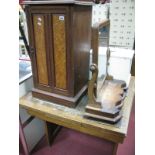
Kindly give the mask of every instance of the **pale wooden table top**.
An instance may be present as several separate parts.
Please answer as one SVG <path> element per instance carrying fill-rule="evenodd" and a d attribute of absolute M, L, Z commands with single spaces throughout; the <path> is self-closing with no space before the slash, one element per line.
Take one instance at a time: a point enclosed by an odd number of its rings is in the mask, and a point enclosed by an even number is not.
<path fill-rule="evenodd" d="M 83 98 L 75 109 L 63 106 L 46 101 L 41 100 L 33 97 L 31 93 L 29 93 L 21 98 L 19 102 L 20 106 L 26 109 L 27 109 L 28 113 L 41 119 L 47 121 L 63 126 L 69 128 L 85 133 L 98 137 L 106 139 L 116 143 L 122 143 L 127 133 L 131 110 L 135 92 L 135 81 L 134 77 L 131 77 L 131 78 L 128 91 L 127 96 L 124 101 L 124 105 L 121 112 L 122 112 L 123 117 L 122 118 L 117 124 L 113 125 L 93 120 L 87 119 L 83 117 L 84 113 L 84 108 L 87 103 L 87 96 L 83 97 Z"/>

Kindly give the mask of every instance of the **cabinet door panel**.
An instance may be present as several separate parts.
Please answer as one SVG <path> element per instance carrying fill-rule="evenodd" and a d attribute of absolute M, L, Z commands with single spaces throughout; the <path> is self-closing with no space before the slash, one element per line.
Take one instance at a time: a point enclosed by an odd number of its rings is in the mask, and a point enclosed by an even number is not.
<path fill-rule="evenodd" d="M 55 77 L 55 87 L 61 89 L 67 89 L 67 85 L 66 70 L 66 38 L 66 34 L 65 19 L 65 15 L 52 14 L 53 28 L 53 45 L 54 53 Z"/>
<path fill-rule="evenodd" d="M 35 47 L 36 61 L 38 77 L 38 83 L 42 85 L 48 85 L 49 82 L 48 81 L 47 63 L 46 53 L 45 38 L 45 25 L 44 16 L 42 15 L 33 15 L 34 32 L 35 42 Z"/>
<path fill-rule="evenodd" d="M 34 47 L 35 51 L 32 57 L 33 74 L 34 80 L 34 87 L 38 89 L 54 93 L 68 96 L 72 96 L 70 92 L 71 92 L 70 82 L 72 78 L 70 74 L 72 70 L 71 66 L 70 53 L 71 48 L 70 47 L 70 29 L 69 31 L 70 24 L 69 7 L 61 6 L 54 6 L 56 7 L 50 6 L 46 6 L 42 7 L 38 6 L 31 6 L 28 13 L 30 18 L 29 17 L 30 24 L 31 38 L 30 42 L 32 47 Z"/>

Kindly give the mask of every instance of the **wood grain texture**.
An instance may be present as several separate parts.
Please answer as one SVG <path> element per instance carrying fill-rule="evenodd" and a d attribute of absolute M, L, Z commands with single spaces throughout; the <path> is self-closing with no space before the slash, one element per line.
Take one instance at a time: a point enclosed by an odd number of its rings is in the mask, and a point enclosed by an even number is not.
<path fill-rule="evenodd" d="M 92 62 L 98 65 L 98 54 L 99 40 L 99 29 L 104 28 L 102 27 L 107 27 L 108 29 L 108 36 L 109 36 L 109 33 L 110 21 L 111 20 L 107 19 L 100 22 L 96 23 L 92 26 L 92 35 L 91 42 L 91 46 L 93 50 L 93 60 Z M 108 37 L 107 46 L 108 48 L 109 44 L 109 37 Z"/>
<path fill-rule="evenodd" d="M 125 89 L 126 85 L 125 82 L 118 80 L 113 80 L 113 77 L 108 74 L 108 68 L 110 55 L 109 42 L 109 32 L 110 20 L 105 20 L 101 22 L 94 24 L 92 28 L 92 39 L 93 59 L 93 63 L 90 68 L 92 72 L 92 78 L 89 82 L 88 89 L 88 100 L 89 98 L 88 104 L 86 107 L 86 112 L 85 117 L 90 117 L 95 119 L 99 119 L 105 121 L 112 122 L 110 123 L 115 123 L 120 120 L 121 116 L 120 112 L 121 108 L 123 105 L 123 100 L 125 97 Z M 98 81 L 98 47 L 99 33 L 99 29 L 103 27 L 108 27 L 107 51 L 106 54 L 106 72 L 102 80 Z"/>
<path fill-rule="evenodd" d="M 33 18 L 34 28 L 35 42 L 36 54 L 37 62 L 37 66 L 38 76 L 39 84 L 48 85 L 48 78 L 46 58 L 46 54 L 45 39 L 45 31 L 44 20 L 44 16 L 42 15 L 34 15 Z"/>
<path fill-rule="evenodd" d="M 25 9 L 28 21 L 29 35 L 30 45 L 36 52 L 35 41 L 34 28 L 33 19 L 33 15 L 42 15 L 44 18 L 45 43 L 46 51 L 46 58 L 48 77 L 48 85 L 42 84 L 39 83 L 37 60 L 37 58 L 34 51 L 33 53 L 32 66 L 33 70 L 34 88 L 32 94 L 36 97 L 42 98 L 42 99 L 46 100 L 60 104 L 67 105 L 70 107 L 74 107 L 78 103 L 76 97 L 77 96 L 80 98 L 84 95 L 86 91 L 83 91 L 87 85 L 89 74 L 89 56 L 90 48 L 91 40 L 90 42 L 91 36 L 91 22 L 92 6 L 82 5 L 57 4 L 45 5 L 33 5 L 25 5 Z M 56 40 L 53 33 L 55 29 L 53 23 L 53 15 L 58 16 L 65 15 L 65 20 L 62 25 L 58 22 L 60 28 L 60 24 L 65 30 L 65 41 L 61 35 L 62 43 L 59 42 L 59 46 L 65 44 L 65 53 L 59 52 L 58 61 L 61 57 L 65 57 L 66 62 L 60 61 L 61 67 L 56 66 L 57 64 L 55 63 L 56 59 L 55 54 L 57 55 L 58 53 L 55 49 L 54 44 L 54 40 Z M 56 74 L 58 71 L 59 75 L 60 80 L 56 78 Z M 71 98 L 67 101 L 62 97 L 68 97 Z M 59 68 L 62 68 L 63 73 L 61 75 Z M 55 94 L 60 95 L 57 97 L 55 97 Z M 60 30 L 57 35 L 61 34 Z M 81 96 L 78 96 L 79 92 Z M 58 29 L 57 24 L 56 27 Z M 63 82 L 64 83 L 58 83 Z"/>
<path fill-rule="evenodd" d="M 124 104 L 121 111 L 122 113 L 122 119 L 117 123 L 113 125 L 112 125 L 98 121 L 88 120 L 83 117 L 84 113 L 84 109 L 87 103 L 87 97 L 83 98 L 76 108 L 77 109 L 74 109 L 58 105 L 52 103 L 37 99 L 32 97 L 31 93 L 28 94 L 20 99 L 20 106 L 21 106 L 26 109 L 29 113 L 30 114 L 44 120 L 63 126 L 69 128 L 98 137 L 102 138 L 118 143 L 122 143 L 127 133 L 131 110 L 134 97 L 134 89 L 135 89 L 134 85 L 135 81 L 133 77 L 132 77 L 130 81 L 129 87 L 128 91 L 127 96 L 124 101 Z"/>
<path fill-rule="evenodd" d="M 35 89 L 32 89 L 32 93 L 33 97 L 34 97 L 45 100 L 54 102 L 55 103 L 63 105 L 70 107 L 75 108 L 75 107 L 78 103 L 81 98 L 85 95 L 86 95 L 87 91 L 87 86 L 85 86 L 84 88 L 83 86 L 83 90 L 82 88 L 77 95 L 73 97 L 63 96 L 65 95 L 60 95 L 55 93 L 51 93 L 46 91 L 44 91 L 37 89 L 33 88 Z"/>
<path fill-rule="evenodd" d="M 91 41 L 91 21 L 92 7 L 90 7 L 74 6 L 73 16 L 74 18 L 72 26 L 73 44 L 73 49 L 74 55 L 75 73 L 74 72 L 75 80 L 75 93 L 77 93 L 83 86 L 88 84 L 89 74 L 89 61 L 90 57 Z"/>
<path fill-rule="evenodd" d="M 105 109 L 103 108 L 108 109 L 112 109 L 118 106 L 119 107 L 122 101 L 123 100 L 124 100 L 125 91 L 121 84 L 121 82 L 120 84 L 118 80 L 118 82 L 113 80 L 106 80 L 102 88 L 98 94 L 98 100 L 101 101 L 102 108 Z"/>
<path fill-rule="evenodd" d="M 65 25 L 65 16 L 63 15 L 53 15 L 53 30 L 54 46 L 54 54 L 55 70 L 55 82 L 56 80 L 55 86 L 58 88 L 62 89 L 66 89 L 66 42 Z M 64 17 L 64 20 L 60 20 L 59 17 L 62 16 Z"/>
<path fill-rule="evenodd" d="M 112 122 L 110 123 L 115 123 L 120 120 L 121 116 L 120 112 L 123 105 L 123 101 L 126 95 L 125 90 L 126 92 L 126 84 L 124 81 L 118 80 L 106 80 L 107 77 L 105 75 L 105 79 L 99 84 L 101 85 L 98 90 L 97 92 L 97 96 L 95 98 L 94 89 L 95 87 L 96 89 L 96 83 L 98 75 L 98 68 L 96 64 L 92 64 L 90 68 L 92 72 L 92 78 L 89 82 L 88 89 L 88 104 L 86 107 L 86 112 L 85 116 L 88 117 L 94 118 L 95 119 L 99 119 L 105 121 Z"/>

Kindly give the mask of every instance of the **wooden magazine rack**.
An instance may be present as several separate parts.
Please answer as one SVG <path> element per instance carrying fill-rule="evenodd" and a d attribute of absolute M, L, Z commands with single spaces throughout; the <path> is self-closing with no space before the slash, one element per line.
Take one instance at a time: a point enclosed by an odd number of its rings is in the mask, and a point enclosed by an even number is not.
<path fill-rule="evenodd" d="M 123 105 L 123 101 L 126 95 L 126 84 L 124 81 L 112 79 L 114 78 L 108 74 L 108 68 L 110 55 L 109 42 L 109 33 L 110 21 L 106 20 L 94 25 L 92 29 L 92 39 L 93 59 L 93 64 L 89 67 L 92 72 L 92 78 L 89 82 L 88 89 L 88 103 L 86 107 L 86 110 L 85 117 L 88 117 L 105 121 L 112 123 L 114 123 L 118 122 L 121 118 L 121 108 Z M 108 33 L 106 59 L 106 72 L 102 79 L 98 81 L 98 53 L 99 29 L 105 27 L 109 28 L 108 29 Z"/>

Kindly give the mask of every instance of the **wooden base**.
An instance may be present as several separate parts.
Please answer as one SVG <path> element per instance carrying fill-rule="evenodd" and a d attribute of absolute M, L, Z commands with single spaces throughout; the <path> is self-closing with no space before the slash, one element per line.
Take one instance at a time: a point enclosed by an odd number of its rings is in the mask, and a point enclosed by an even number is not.
<path fill-rule="evenodd" d="M 100 104 L 95 105 L 91 104 L 88 104 L 86 107 L 86 112 L 93 114 L 95 114 L 106 117 L 113 118 L 117 117 L 119 114 L 120 110 L 116 109 L 118 108 L 108 109 L 110 110 L 102 109 L 102 108 Z"/>
<path fill-rule="evenodd" d="M 94 81 L 91 82 L 93 83 L 89 83 L 88 94 L 88 103 L 85 110 L 86 111 L 85 116 L 86 117 L 97 119 L 111 123 L 115 123 L 119 121 L 121 118 L 121 109 L 123 105 L 124 102 L 123 101 L 126 96 L 126 84 L 124 81 L 111 79 L 109 80 L 105 79 L 105 81 L 101 83 L 97 83 L 100 84 L 98 90 L 97 88 L 97 92 L 96 96 L 98 97 L 95 97 L 94 92 Z M 96 67 L 95 65 L 92 67 Z"/>
<path fill-rule="evenodd" d="M 72 97 L 69 97 L 65 96 L 52 93 L 48 92 L 33 88 L 32 91 L 32 96 L 38 98 L 49 101 L 59 104 L 64 105 L 70 107 L 74 107 L 72 108 L 76 107 L 76 106 L 79 101 L 87 92 L 87 86 L 84 86 L 79 92 L 76 96 Z"/>
<path fill-rule="evenodd" d="M 118 122 L 121 118 L 122 116 L 120 115 L 120 111 L 117 109 L 109 111 L 108 110 L 104 110 L 99 107 L 100 106 L 99 104 L 97 108 L 97 106 L 92 104 L 88 104 L 86 107 L 86 111 L 85 109 L 86 113 L 85 112 L 84 116 L 90 118 L 94 118 L 95 120 L 99 120 L 104 121 L 110 123 L 114 123 Z"/>

